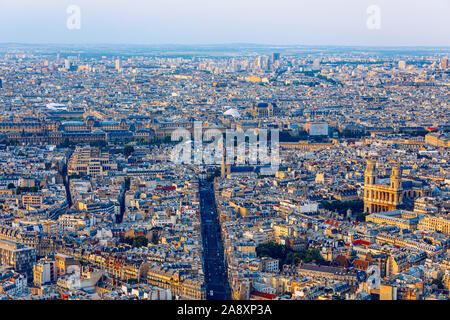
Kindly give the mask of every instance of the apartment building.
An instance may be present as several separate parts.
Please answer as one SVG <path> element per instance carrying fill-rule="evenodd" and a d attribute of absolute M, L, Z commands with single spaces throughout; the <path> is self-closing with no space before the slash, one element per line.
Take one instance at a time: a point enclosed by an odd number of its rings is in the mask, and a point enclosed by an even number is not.
<path fill-rule="evenodd" d="M 8 267 L 12 267 L 16 272 L 21 273 L 26 273 L 27 275 L 31 275 L 33 269 L 33 265 L 36 259 L 36 248 L 27 247 L 22 244 L 15 242 L 7 240 L 0 240 L 0 263 Z"/>
<path fill-rule="evenodd" d="M 112 158 L 108 152 L 103 152 L 96 148 L 93 148 L 89 146 L 82 147 L 77 147 L 69 161 L 68 168 L 68 175 L 75 174 L 85 176 L 98 176 L 106 174 L 109 171 L 113 171 L 117 170 L 117 164 Z"/>

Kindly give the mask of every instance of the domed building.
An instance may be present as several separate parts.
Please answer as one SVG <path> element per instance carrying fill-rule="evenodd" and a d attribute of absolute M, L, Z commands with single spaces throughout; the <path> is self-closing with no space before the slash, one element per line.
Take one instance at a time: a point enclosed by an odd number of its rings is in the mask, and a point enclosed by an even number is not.
<path fill-rule="evenodd" d="M 224 116 L 230 116 L 234 118 L 238 118 L 240 117 L 240 113 L 234 108 L 232 108 L 228 109 L 228 110 L 224 112 Z"/>

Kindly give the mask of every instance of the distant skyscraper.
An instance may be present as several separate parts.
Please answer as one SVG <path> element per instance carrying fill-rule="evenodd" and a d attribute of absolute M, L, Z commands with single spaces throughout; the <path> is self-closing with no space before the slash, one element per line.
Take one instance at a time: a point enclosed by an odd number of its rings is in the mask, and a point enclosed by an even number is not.
<path fill-rule="evenodd" d="M 263 65 L 263 58 L 264 57 L 260 56 L 258 58 L 257 56 L 256 62 L 256 66 L 258 69 L 262 69 Z"/>
<path fill-rule="evenodd" d="M 402 60 L 400 62 L 399 60 L 398 67 L 398 68 L 404 70 L 402 69 L 406 69 L 406 62 Z"/>
<path fill-rule="evenodd" d="M 71 68 L 71 63 L 69 59 L 65 59 L 65 68 L 66 70 L 70 70 Z"/>
<path fill-rule="evenodd" d="M 117 59 L 115 62 L 115 67 L 117 71 L 120 71 L 121 69 L 121 63 L 120 59 Z"/>
<path fill-rule="evenodd" d="M 448 60 L 445 56 L 445 58 L 442 58 L 441 63 L 440 65 L 442 69 L 444 69 L 448 67 Z"/>
<path fill-rule="evenodd" d="M 313 63 L 313 67 L 318 68 L 320 65 L 320 59 L 315 59 Z"/>
<path fill-rule="evenodd" d="M 274 63 L 280 59 L 280 53 L 273 53 L 272 56 L 272 62 Z"/>

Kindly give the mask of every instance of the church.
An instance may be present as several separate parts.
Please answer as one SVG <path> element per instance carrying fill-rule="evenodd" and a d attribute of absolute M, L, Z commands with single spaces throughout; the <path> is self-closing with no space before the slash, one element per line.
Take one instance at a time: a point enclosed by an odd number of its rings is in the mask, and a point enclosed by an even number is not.
<path fill-rule="evenodd" d="M 365 174 L 364 199 L 364 212 L 373 213 L 392 211 L 400 209 L 405 209 L 407 206 L 412 204 L 415 199 L 424 196 L 424 192 L 421 186 L 417 186 L 412 180 L 403 180 L 401 170 L 399 166 L 393 166 L 391 175 L 388 183 L 379 182 L 378 172 L 377 171 L 375 161 L 369 160 L 366 167 Z"/>

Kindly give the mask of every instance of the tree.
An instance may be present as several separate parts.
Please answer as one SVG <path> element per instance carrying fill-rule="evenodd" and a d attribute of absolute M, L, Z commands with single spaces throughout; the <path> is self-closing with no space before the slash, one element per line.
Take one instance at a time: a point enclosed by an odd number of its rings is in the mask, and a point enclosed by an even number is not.
<path fill-rule="evenodd" d="M 213 182 L 215 177 L 219 177 L 221 173 L 221 172 L 220 168 L 216 168 L 213 173 L 212 173 L 208 176 L 207 181 L 211 182 L 212 180 Z"/>
<path fill-rule="evenodd" d="M 257 257 L 270 257 L 274 259 L 278 259 L 280 262 L 280 264 L 285 264 L 296 265 L 302 262 L 308 263 L 313 261 L 318 262 L 324 262 L 319 250 L 315 249 L 309 250 L 295 251 L 287 246 L 281 245 L 271 242 L 259 245 L 256 249 Z"/>
<path fill-rule="evenodd" d="M 367 216 L 371 213 L 359 213 L 356 217 L 356 219 L 355 220 L 359 222 L 365 222 L 366 218 L 366 216 Z"/>
<path fill-rule="evenodd" d="M 126 145 L 124 148 L 123 152 L 125 156 L 125 157 L 129 157 L 134 151 L 134 147 L 130 145 Z"/>
<path fill-rule="evenodd" d="M 364 203 L 362 200 L 358 199 L 359 200 L 345 201 L 344 202 L 337 200 L 339 201 L 323 201 L 321 202 L 326 210 L 333 211 L 337 211 L 340 215 L 346 214 L 347 210 L 350 209 L 354 212 L 361 212 L 363 211 Z"/>
<path fill-rule="evenodd" d="M 436 285 L 439 290 L 440 290 L 444 289 L 444 285 L 442 281 L 442 278 L 437 278 L 439 279 L 435 279 L 432 281 L 432 285 Z"/>
<path fill-rule="evenodd" d="M 133 244 L 133 237 L 125 237 L 123 240 L 124 243 L 131 245 Z"/>
<path fill-rule="evenodd" d="M 34 193 L 40 190 L 39 189 L 37 186 L 33 186 L 35 187 L 18 187 L 16 190 L 16 194 L 19 195 L 23 193 Z"/>
<path fill-rule="evenodd" d="M 69 177 L 69 179 L 79 179 L 80 177 L 80 175 L 75 173 L 72 173 Z"/>
<path fill-rule="evenodd" d="M 299 132 L 295 134 L 292 133 L 287 131 L 280 131 L 279 134 L 279 138 L 280 142 L 297 142 L 300 140 L 305 140 L 308 138 L 308 134 L 307 131 L 303 130 L 299 130 Z M 270 135 L 269 134 L 268 139 L 270 139 Z"/>
<path fill-rule="evenodd" d="M 342 138 L 361 138 L 368 135 L 368 133 L 367 133 L 362 130 L 353 130 L 345 129 L 340 133 Z"/>
<path fill-rule="evenodd" d="M 133 247 L 139 248 L 140 247 L 147 246 L 148 244 L 148 239 L 146 237 L 142 236 L 138 236 L 133 239 Z"/>
<path fill-rule="evenodd" d="M 69 138 L 65 138 L 63 142 L 57 147 L 62 148 L 75 148 L 75 146 L 76 144 L 68 139 Z"/>
<path fill-rule="evenodd" d="M 90 142 L 90 145 L 91 147 L 104 148 L 107 146 L 107 142 L 104 140 L 98 140 Z"/>

